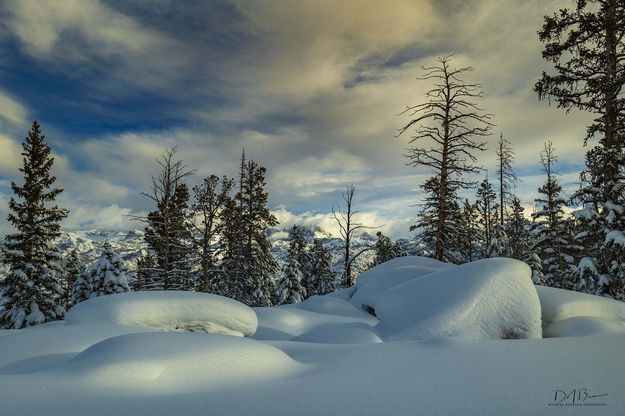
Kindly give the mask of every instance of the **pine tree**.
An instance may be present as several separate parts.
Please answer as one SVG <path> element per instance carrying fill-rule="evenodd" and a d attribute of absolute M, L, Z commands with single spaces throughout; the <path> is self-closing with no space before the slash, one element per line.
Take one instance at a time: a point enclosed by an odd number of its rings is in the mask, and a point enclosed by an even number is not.
<path fill-rule="evenodd" d="M 562 189 L 555 175 L 554 167 L 557 162 L 557 158 L 551 142 L 547 142 L 541 156 L 541 160 L 547 179 L 544 185 L 537 190 L 542 195 L 535 200 L 539 209 L 532 214 L 532 231 L 537 241 L 533 249 L 541 259 L 546 283 L 550 286 L 565 288 L 571 288 L 572 284 L 570 278 L 575 269 L 573 263 L 572 251 L 573 241 L 572 228 L 569 223 L 565 221 L 563 208 L 566 204 L 566 200 L 561 197 Z"/>
<path fill-rule="evenodd" d="M 491 243 L 487 250 L 487 254 L 489 258 L 500 257 L 510 257 L 511 253 L 510 242 L 508 236 L 504 227 L 498 222 L 494 222 L 492 229 L 492 234 Z"/>
<path fill-rule="evenodd" d="M 10 199 L 8 221 L 16 228 L 16 232 L 6 236 L 3 248 L 4 257 L 9 267 L 9 273 L 0 284 L 2 299 L 0 314 L 0 325 L 4 328 L 13 328 L 17 329 L 57 319 L 62 319 L 65 311 L 62 304 L 63 288 L 60 281 L 62 277 L 61 264 L 62 256 L 52 243 L 60 234 L 60 221 L 67 217 L 68 211 L 55 205 L 49 206 L 63 190 L 59 188 L 51 188 L 56 180 L 50 173 L 55 159 L 50 154 L 51 150 L 43 135 L 39 124 L 35 121 L 22 145 L 23 166 L 20 170 L 24 176 L 24 182 L 22 186 L 12 182 L 11 187 L 16 196 Z"/>
<path fill-rule="evenodd" d="M 196 286 L 191 270 L 193 244 L 190 226 L 190 213 L 188 209 L 189 191 L 183 180 L 194 172 L 188 170 L 182 160 L 175 160 L 176 149 L 172 148 L 165 151 L 157 161 L 161 167 L 161 171 L 158 176 L 152 178 L 152 192 L 143 194 L 151 199 L 156 205 L 156 209 L 148 214 L 143 220 L 148 224 L 145 230 L 144 239 L 156 257 L 158 268 L 154 271 L 155 275 L 152 279 L 154 287 L 146 287 L 143 289 L 183 290 L 194 290 Z"/>
<path fill-rule="evenodd" d="M 335 291 L 336 287 L 336 277 L 331 268 L 331 256 L 328 250 L 323 245 L 322 241 L 319 239 L 314 239 L 310 254 L 311 258 L 311 276 L 313 276 L 312 280 L 314 284 L 313 289 L 308 292 L 309 296 L 316 295 L 323 295 Z"/>
<path fill-rule="evenodd" d="M 371 268 L 395 258 L 408 255 L 405 251 L 397 242 L 393 242 L 390 238 L 382 234 L 379 230 L 376 234 L 377 239 L 375 245 L 374 249 L 375 253 L 375 257 L 369 267 Z"/>
<path fill-rule="evenodd" d="M 192 222 L 194 233 L 194 241 L 200 262 L 201 276 L 201 290 L 214 293 L 221 293 L 224 289 L 223 284 L 223 270 L 219 269 L 218 259 L 223 248 L 222 234 L 225 223 L 220 220 L 221 213 L 230 198 L 230 192 L 233 187 L 234 181 L 226 177 L 220 178 L 215 175 L 210 175 L 203 180 L 202 184 L 193 188 L 194 194 L 194 202 L 191 209 L 197 220 Z"/>
<path fill-rule="evenodd" d="M 554 64 L 555 75 L 544 73 L 535 88 L 540 98 L 554 98 L 560 107 L 568 111 L 574 108 L 594 114 L 596 117 L 587 129 L 586 141 L 598 138 L 598 145 L 589 151 L 586 160 L 586 170 L 582 173 L 583 186 L 575 196 L 583 205 L 582 211 L 577 213 L 577 218 L 583 217 L 581 224 L 585 228 L 579 235 L 584 243 L 584 251 L 587 258 L 584 270 L 597 270 L 592 272 L 586 272 L 587 277 L 598 282 L 583 282 L 584 287 L 594 287 L 598 285 L 597 293 L 611 296 L 618 299 L 625 299 L 625 134 L 625 98 L 622 93 L 625 82 L 625 45 L 623 41 L 625 34 L 625 4 L 618 0 L 578 0 L 573 8 L 561 10 L 552 16 L 547 16 L 539 35 L 541 41 L 545 43 L 543 58 Z"/>
<path fill-rule="evenodd" d="M 306 280 L 306 273 L 311 271 L 306 269 L 306 264 L 310 265 L 310 260 L 306 251 L 306 243 L 301 228 L 294 225 L 289 234 L 289 246 L 287 258 L 283 271 L 281 280 L 278 288 L 279 296 L 279 301 L 281 304 L 290 303 L 298 303 L 304 300 L 307 296 L 306 285 L 303 283 L 307 280 L 312 283 L 310 275 Z"/>
<path fill-rule="evenodd" d="M 480 258 L 482 253 L 479 223 L 478 224 L 479 216 L 477 205 L 471 203 L 466 198 L 461 209 L 456 244 L 455 244 L 460 255 L 460 259 L 459 263 L 471 262 Z"/>
<path fill-rule="evenodd" d="M 301 283 L 305 290 L 305 298 L 315 293 L 315 279 L 312 273 L 312 260 L 307 241 L 302 227 L 294 225 L 289 232 L 289 238 L 290 242 L 289 249 L 289 253 L 293 252 L 293 256 L 296 258 L 301 268 L 302 278 Z"/>
<path fill-rule="evenodd" d="M 93 287 L 91 283 L 91 272 L 85 268 L 81 273 L 75 280 L 72 288 L 72 292 L 71 305 L 73 306 L 81 302 L 90 298 L 93 292 Z"/>
<path fill-rule="evenodd" d="M 511 210 L 509 218 L 505 225 L 507 234 L 509 241 L 510 253 L 510 257 L 518 260 L 525 261 L 528 259 L 531 253 L 532 241 L 532 236 L 530 232 L 531 223 L 525 216 L 524 212 L 525 210 L 520 201 L 516 196 L 513 196 L 511 203 Z"/>
<path fill-rule="evenodd" d="M 63 303 L 67 309 L 73 304 L 72 299 L 74 284 L 85 272 L 86 268 L 84 263 L 81 259 L 76 249 L 74 249 L 66 256 L 64 264 L 64 277 L 63 282 L 64 290 Z"/>
<path fill-rule="evenodd" d="M 410 140 L 411 144 L 419 142 L 434 143 L 431 148 L 412 146 L 406 156 L 409 160 L 409 165 L 416 167 L 426 166 L 432 169 L 439 187 L 435 208 L 431 213 L 436 226 L 433 257 L 439 260 L 448 260 L 445 250 L 445 244 L 453 238 L 445 234 L 449 229 L 447 215 L 451 211 L 447 204 L 452 200 L 459 207 L 458 199 L 449 196 L 458 190 L 473 187 L 475 183 L 465 178 L 469 175 L 480 172 L 481 168 L 477 166 L 475 153 L 485 150 L 486 143 L 481 140 L 491 133 L 490 114 L 484 114 L 474 101 L 483 97 L 481 85 L 463 82 L 460 77 L 472 69 L 468 67 L 456 69 L 451 67 L 451 56 L 439 57 L 437 66 L 424 68 L 425 75 L 418 79 L 432 81 L 435 85 L 427 94 L 427 101 L 420 105 L 408 106 L 402 114 L 408 114 L 413 118 L 397 132 L 399 136 L 414 125 L 418 126 L 416 133 Z M 422 186 L 424 190 L 432 183 L 433 178 L 429 178 L 429 183 Z"/>
<path fill-rule="evenodd" d="M 141 255 L 136 262 L 136 278 L 129 282 L 130 286 L 133 291 L 148 290 L 156 290 L 161 287 L 161 283 L 159 279 L 159 268 L 157 258 L 154 252 L 150 250 L 142 250 Z"/>
<path fill-rule="evenodd" d="M 476 205 L 478 213 L 478 223 L 480 227 L 480 233 L 482 237 L 482 242 L 481 257 L 490 257 L 492 247 L 495 236 L 495 227 L 498 222 L 498 215 L 499 208 L 496 202 L 497 198 L 492 186 L 487 177 L 481 182 L 476 194 Z"/>
<path fill-rule="evenodd" d="M 129 273 L 124 261 L 111 247 L 108 243 L 103 246 L 103 250 L 99 259 L 91 266 L 90 277 L 91 292 L 89 298 L 112 294 L 121 293 L 131 291 L 128 282 L 130 279 Z"/>
<path fill-rule="evenodd" d="M 265 179 L 266 169 L 253 161 L 246 161 L 244 153 L 241 159 L 241 166 L 239 178 L 239 191 L 236 195 L 233 202 L 227 204 L 224 208 L 223 217 L 225 221 L 224 230 L 225 253 L 224 266 L 225 277 L 228 281 L 230 296 L 251 306 L 269 306 L 277 299 L 277 290 L 275 286 L 274 277 L 279 268 L 271 252 L 271 244 L 267 237 L 267 228 L 279 225 L 277 220 L 267 207 L 268 195 L 265 189 Z"/>
<path fill-rule="evenodd" d="M 546 281 L 545 277 L 543 273 L 543 268 L 542 261 L 537 254 L 532 252 L 528 257 L 526 261 L 532 272 L 532 277 L 531 275 L 532 280 L 535 285 L 546 285 Z"/>

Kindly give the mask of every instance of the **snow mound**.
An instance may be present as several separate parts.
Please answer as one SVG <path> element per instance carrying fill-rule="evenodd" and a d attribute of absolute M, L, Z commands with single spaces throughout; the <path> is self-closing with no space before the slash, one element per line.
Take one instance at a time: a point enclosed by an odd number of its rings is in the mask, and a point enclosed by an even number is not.
<path fill-rule="evenodd" d="M 531 269 L 524 263 L 516 260 L 500 258 L 491 258 L 457 266 L 452 269 L 426 274 L 419 278 L 408 281 L 384 292 L 375 302 L 375 310 L 380 322 L 376 327 L 384 340 L 439 338 L 449 336 L 472 338 L 541 338 L 541 308 L 535 288 L 531 280 Z"/>
<path fill-rule="evenodd" d="M 359 318 L 363 318 L 367 317 L 361 309 L 357 308 L 348 302 L 337 298 L 325 296 L 312 296 L 303 302 L 290 306 L 292 307 L 317 313 L 344 316 L 349 316 Z"/>
<path fill-rule="evenodd" d="M 383 293 L 392 288 L 408 281 L 416 279 L 427 274 L 443 270 L 447 270 L 454 267 L 454 265 L 444 263 L 430 258 L 414 256 L 396 258 L 381 264 L 360 275 L 356 281 L 357 290 L 351 298 L 350 301 L 355 307 L 367 310 L 375 309 L 375 305 L 377 300 Z"/>
<path fill-rule="evenodd" d="M 625 322 L 625 303 L 608 298 L 576 292 L 555 288 L 541 286 L 537 286 L 536 289 L 541 302 L 542 312 L 543 326 L 546 327 L 553 323 L 571 318 L 584 316 L 602 318 L 609 320 Z"/>
<path fill-rule="evenodd" d="M 151 291 L 149 292 L 133 292 L 103 296 L 82 302 L 70 309 L 66 317 L 66 325 L 89 324 L 115 324 L 139 327 L 145 327 L 165 331 L 200 331 L 238 336 L 252 336 L 257 329 L 258 321 L 255 312 L 247 306 L 232 299 L 206 293 L 173 291 Z"/>
<path fill-rule="evenodd" d="M 303 342 L 329 344 L 360 344 L 381 343 L 382 341 L 371 326 L 363 323 L 349 323 L 347 324 L 338 324 L 322 326 L 305 333 L 292 339 L 292 341 Z"/>
<path fill-rule="evenodd" d="M 587 336 L 600 336 L 625 335 L 625 322 L 622 322 L 599 317 L 587 316 L 576 316 L 552 323 L 544 329 L 543 334 L 544 338 L 578 337 Z"/>
<path fill-rule="evenodd" d="M 128 388 L 167 393 L 188 393 L 252 385 L 262 382 L 273 381 L 292 376 L 298 370 L 299 365 L 278 348 L 254 340 L 216 334 L 192 333 L 157 333 L 153 332 L 123 335 L 107 339 L 92 346 L 75 357 L 63 370 L 73 376 L 106 388 L 111 392 L 124 391 Z"/>

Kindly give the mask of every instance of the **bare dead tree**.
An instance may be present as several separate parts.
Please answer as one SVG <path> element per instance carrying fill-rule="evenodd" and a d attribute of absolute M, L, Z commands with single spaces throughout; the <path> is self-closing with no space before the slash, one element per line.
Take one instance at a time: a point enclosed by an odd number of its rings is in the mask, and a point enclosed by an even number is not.
<path fill-rule="evenodd" d="M 362 223 L 356 222 L 354 216 L 360 212 L 353 208 L 353 199 L 356 187 L 351 183 L 342 194 L 342 199 L 345 206 L 342 210 L 340 204 L 333 204 L 332 210 L 334 217 L 338 224 L 340 235 L 343 241 L 343 274 L 342 278 L 344 287 L 348 287 L 353 284 L 352 273 L 352 266 L 354 261 L 365 252 L 372 249 L 371 247 L 365 247 L 355 253 L 352 251 L 351 244 L 356 232 L 363 230 L 373 229 L 379 227 L 372 227 L 363 225 Z"/>
<path fill-rule="evenodd" d="M 511 203 L 513 196 L 510 191 L 519 181 L 518 177 L 512 169 L 512 164 L 514 160 L 514 153 L 512 150 L 510 142 L 504 139 L 502 133 L 501 133 L 496 152 L 498 163 L 497 173 L 499 181 L 499 196 L 500 202 L 499 207 L 500 211 L 499 220 L 502 227 L 504 224 L 505 207 Z"/>
<path fill-rule="evenodd" d="M 475 181 L 467 179 L 467 175 L 479 173 L 482 169 L 477 163 L 475 153 L 486 150 L 486 144 L 482 139 L 490 134 L 492 115 L 485 112 L 474 102 L 484 96 L 481 84 L 463 82 L 461 78 L 462 74 L 472 71 L 472 67 L 451 68 L 451 55 L 437 58 L 437 66 L 423 67 L 424 75 L 417 80 L 432 82 L 435 86 L 426 93 L 426 102 L 415 106 L 408 106 L 398 115 L 409 115 L 412 119 L 397 131 L 396 138 L 412 127 L 416 126 L 416 134 L 408 141 L 412 146 L 405 155 L 409 160 L 408 165 L 413 167 L 424 166 L 431 168 L 440 185 L 440 191 L 437 190 L 437 199 L 435 232 L 434 255 L 436 259 L 445 260 L 451 229 L 448 225 L 448 204 L 453 202 L 456 189 L 474 187 Z"/>

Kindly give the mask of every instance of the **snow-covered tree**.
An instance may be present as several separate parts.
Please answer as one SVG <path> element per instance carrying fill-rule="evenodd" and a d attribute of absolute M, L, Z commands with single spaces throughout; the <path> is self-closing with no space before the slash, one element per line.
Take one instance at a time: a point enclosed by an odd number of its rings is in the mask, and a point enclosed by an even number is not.
<path fill-rule="evenodd" d="M 72 304 L 72 299 L 74 284 L 86 271 L 86 267 L 79 254 L 75 248 L 66 257 L 64 263 L 63 283 L 64 291 L 63 302 L 67 310 Z"/>
<path fill-rule="evenodd" d="M 93 290 L 91 279 L 91 269 L 85 269 L 76 279 L 73 284 L 72 290 L 71 305 L 73 306 L 83 301 L 88 299 L 92 296 Z"/>
<path fill-rule="evenodd" d="M 306 280 L 312 287 L 312 277 L 310 274 L 311 259 L 306 251 L 306 242 L 300 227 L 294 225 L 289 234 L 289 245 L 287 257 L 278 289 L 280 304 L 291 303 L 297 303 L 302 301 L 307 297 Z"/>
<path fill-rule="evenodd" d="M 62 285 L 61 254 L 52 243 L 60 234 L 60 221 L 67 217 L 68 211 L 52 204 L 57 196 L 64 190 L 52 187 L 56 179 L 50 172 L 55 159 L 50 155 L 51 150 L 42 133 L 39 124 L 35 120 L 22 146 L 23 165 L 20 169 L 24 177 L 24 182 L 21 186 L 12 181 L 11 186 L 15 196 L 10 198 L 8 220 L 17 231 L 6 236 L 2 250 L 9 269 L 8 274 L 0 284 L 0 325 L 4 328 L 20 328 L 62 318 L 65 312 L 62 297 L 64 293 Z"/>
<path fill-rule="evenodd" d="M 311 263 L 311 274 L 314 285 L 312 289 L 308 291 L 308 296 L 317 295 L 322 295 L 333 292 L 336 288 L 336 277 L 331 268 L 331 256 L 328 250 L 324 246 L 320 239 L 314 239 L 313 242 L 310 253 Z"/>
<path fill-rule="evenodd" d="M 491 134 L 491 114 L 484 114 L 475 102 L 483 96 L 481 85 L 465 82 L 460 78 L 473 68 L 452 68 L 451 63 L 451 56 L 444 56 L 437 59 L 437 65 L 423 68 L 425 74 L 419 79 L 432 82 L 435 86 L 426 93 L 426 102 L 415 106 L 408 106 L 402 114 L 408 114 L 412 119 L 398 131 L 398 136 L 414 126 L 418 127 L 416 133 L 409 142 L 413 145 L 405 156 L 409 159 L 409 165 L 416 167 L 426 166 L 432 169 L 434 175 L 423 188 L 436 182 L 439 188 L 436 192 L 437 201 L 431 201 L 436 204 L 430 215 L 434 215 L 433 222 L 436 228 L 434 234 L 434 250 L 433 257 L 439 260 L 448 260 L 445 245 L 454 238 L 445 234 L 454 227 L 448 226 L 449 201 L 455 202 L 456 208 L 460 205 L 457 199 L 449 196 L 460 189 L 473 187 L 474 182 L 467 178 L 471 175 L 480 172 L 481 168 L 476 165 L 476 154 L 484 150 L 486 145 L 482 138 Z"/>
<path fill-rule="evenodd" d="M 90 276 L 91 291 L 90 298 L 111 294 L 127 292 L 130 291 L 129 282 L 130 278 L 128 270 L 123 259 L 106 243 L 100 257 L 91 267 Z"/>
<path fill-rule="evenodd" d="M 490 245 L 487 250 L 488 257 L 510 257 L 511 253 L 510 242 L 508 236 L 504 227 L 499 222 L 495 222 L 492 227 L 492 236 Z"/>
<path fill-rule="evenodd" d="M 555 74 L 543 73 L 535 88 L 541 99 L 554 99 L 560 107 L 568 111 L 574 108 L 594 114 L 595 118 L 587 129 L 586 141 L 598 139 L 598 145 L 588 151 L 585 170 L 582 176 L 583 186 L 576 195 L 583 207 L 577 214 L 584 228 L 578 235 L 584 244 L 584 252 L 588 260 L 584 262 L 585 267 L 591 265 L 596 269 L 596 274 L 591 267 L 582 268 L 590 279 L 597 275 L 598 294 L 605 294 L 618 299 L 625 299 L 625 141 L 623 132 L 625 128 L 625 97 L 622 92 L 625 81 L 625 4 L 619 0 L 579 0 L 572 7 L 563 9 L 552 16 L 547 16 L 539 35 L 541 41 L 545 43 L 542 57 L 554 64 Z M 586 287 L 594 287 L 594 282 L 577 282 Z"/>
<path fill-rule="evenodd" d="M 531 277 L 534 284 L 539 285 L 546 285 L 546 281 L 543 272 L 542 260 L 540 258 L 536 253 L 530 253 L 528 257 L 525 261 L 530 268 L 532 272 L 532 276 Z"/>
<path fill-rule="evenodd" d="M 573 227 L 564 217 L 564 208 L 567 202 L 561 195 L 562 189 L 557 179 L 554 167 L 557 162 L 556 154 L 551 142 L 547 142 L 543 152 L 541 152 L 540 159 L 547 177 L 546 182 L 538 190 L 540 197 L 536 199 L 537 209 L 532 215 L 533 222 L 531 228 L 536 240 L 533 250 L 541 259 L 546 283 L 550 286 L 565 288 L 572 288 L 571 276 L 575 271 L 573 253 L 574 255 Z"/>

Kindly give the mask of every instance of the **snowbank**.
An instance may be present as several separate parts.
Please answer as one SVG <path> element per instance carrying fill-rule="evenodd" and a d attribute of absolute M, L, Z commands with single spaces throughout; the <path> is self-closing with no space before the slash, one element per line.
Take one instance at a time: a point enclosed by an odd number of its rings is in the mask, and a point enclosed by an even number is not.
<path fill-rule="evenodd" d="M 375 310 L 380 322 L 376 328 L 384 340 L 413 339 L 423 339 L 450 336 L 473 338 L 540 338 L 542 333 L 541 324 L 541 309 L 538 297 L 531 279 L 531 271 L 525 263 L 511 259 L 493 258 L 465 264 L 449 269 L 427 274 L 394 287 L 384 292 L 375 302 Z"/>
<path fill-rule="evenodd" d="M 576 316 L 552 323 L 543 330 L 543 337 L 548 338 L 574 337 L 587 336 L 600 336 L 625 335 L 625 322 L 598 317 L 588 316 Z"/>
<path fill-rule="evenodd" d="M 332 324 L 316 328 L 292 339 L 292 341 L 303 342 L 331 344 L 361 344 L 378 343 L 382 342 L 381 338 L 376 334 L 375 329 L 366 324 L 360 323 L 349 323 L 347 324 Z"/>
<path fill-rule="evenodd" d="M 235 388 L 290 377 L 298 370 L 299 365 L 280 350 L 270 345 L 249 339 L 216 334 L 194 333 L 156 333 L 152 332 L 117 336 L 97 343 L 84 351 L 71 360 L 62 371 L 65 375 L 77 377 L 101 387 L 105 387 L 109 392 L 126 392 L 129 388 L 169 394 L 221 389 L 226 387 Z"/>
<path fill-rule="evenodd" d="M 541 286 L 537 286 L 536 289 L 541 302 L 543 325 L 546 327 L 552 323 L 565 320 L 569 318 L 584 316 L 603 318 L 608 320 L 621 321 L 625 322 L 625 303 L 608 298 L 555 288 Z"/>
<path fill-rule="evenodd" d="M 239 336 L 250 336 L 255 333 L 258 323 L 257 316 L 250 307 L 231 299 L 206 293 L 173 291 L 151 291 L 149 292 L 134 292 L 103 296 L 85 301 L 71 308 L 66 316 L 66 325 L 91 324 L 115 324 L 149 328 L 165 331 L 200 331 Z"/>
<path fill-rule="evenodd" d="M 349 301 L 358 308 L 370 311 L 375 310 L 375 305 L 378 298 L 389 289 L 411 280 L 415 279 L 430 273 L 451 268 L 455 266 L 449 264 L 443 263 L 433 259 L 423 257 L 412 256 L 397 258 L 381 264 L 360 275 L 356 281 L 356 285 L 357 289 Z"/>

